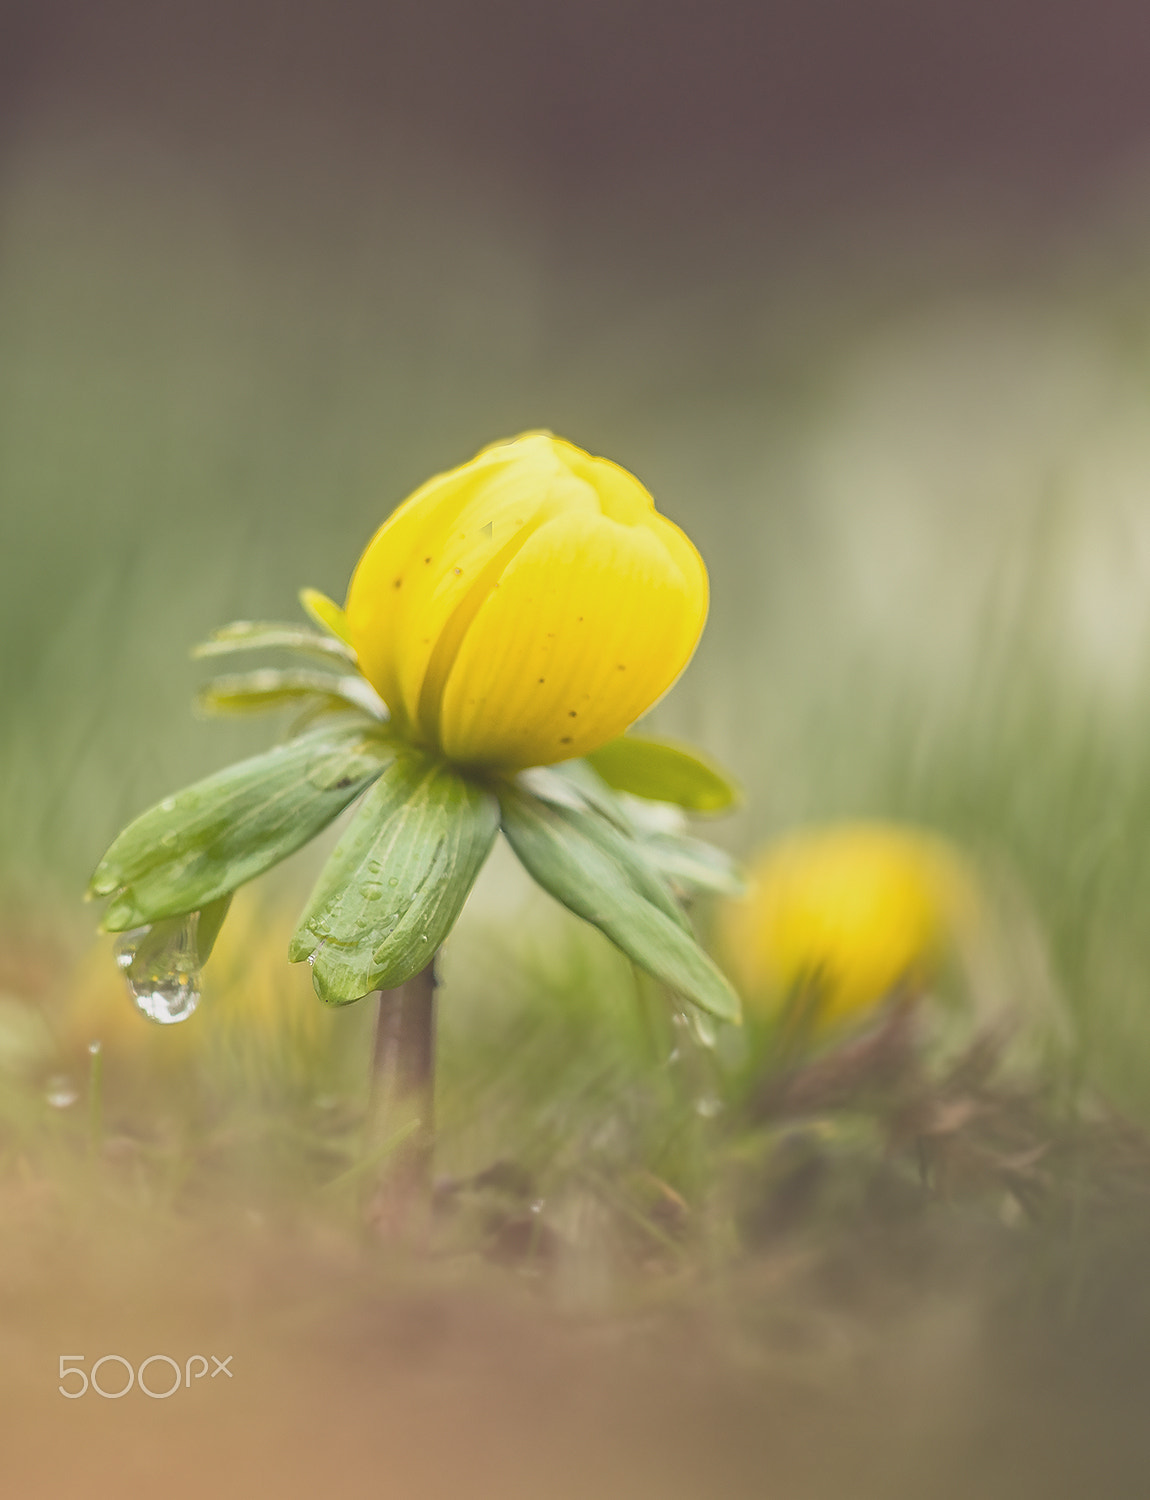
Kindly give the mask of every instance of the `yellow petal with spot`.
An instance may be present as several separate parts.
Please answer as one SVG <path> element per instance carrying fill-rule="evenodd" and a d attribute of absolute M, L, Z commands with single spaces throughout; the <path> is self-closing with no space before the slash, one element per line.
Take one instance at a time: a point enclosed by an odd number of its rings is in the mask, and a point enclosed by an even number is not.
<path fill-rule="evenodd" d="M 621 732 L 665 691 L 689 659 L 705 619 L 708 587 L 702 561 L 687 538 L 656 511 L 648 491 L 625 469 L 545 433 L 530 433 L 486 448 L 471 462 L 429 481 L 400 506 L 371 540 L 352 578 L 346 605 L 347 628 L 362 669 L 387 704 L 399 731 L 461 763 L 512 769 L 576 756 Z"/>
<path fill-rule="evenodd" d="M 685 667 L 697 643 L 707 612 L 707 575 L 697 552 L 680 530 L 648 506 L 643 524 L 628 525 L 600 514 L 568 513 L 546 522 L 523 544 L 477 612 L 462 641 L 444 690 L 439 736 L 446 756 L 461 763 L 510 769 L 552 763 L 584 754 L 620 733 L 662 696 Z"/>
<path fill-rule="evenodd" d="M 436 475 L 419 488 L 389 516 L 368 544 L 351 578 L 345 608 L 349 632 L 363 671 L 390 709 L 394 721 L 402 725 L 407 717 L 399 683 L 400 669 L 397 642 L 405 617 L 403 589 L 414 566 L 434 566 L 435 554 L 429 545 L 450 525 L 485 467 L 496 469 L 501 465 L 497 448 L 490 448 L 462 468 Z M 433 564 L 423 561 L 430 556 Z"/>

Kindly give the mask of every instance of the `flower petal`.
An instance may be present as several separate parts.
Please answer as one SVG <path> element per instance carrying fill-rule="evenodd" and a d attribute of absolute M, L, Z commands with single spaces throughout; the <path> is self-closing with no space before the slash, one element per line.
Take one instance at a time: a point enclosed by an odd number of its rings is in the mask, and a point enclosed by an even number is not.
<path fill-rule="evenodd" d="M 428 481 L 395 510 L 369 543 L 353 576 L 347 597 L 347 617 L 362 669 L 398 720 L 416 727 L 424 678 L 433 651 L 449 619 L 481 581 L 485 568 L 497 557 L 505 557 L 519 532 L 531 526 L 548 498 L 551 481 L 565 474 L 548 436 L 537 434 L 487 447 L 471 462 Z"/>
<path fill-rule="evenodd" d="M 444 754 L 459 763 L 514 768 L 552 763 L 584 754 L 621 733 L 670 687 L 691 657 L 707 612 L 707 578 L 701 559 L 686 536 L 645 502 L 642 524 L 626 524 L 598 513 L 569 512 L 548 521 L 526 539 L 476 613 L 462 641 L 443 694 L 440 734 Z"/>

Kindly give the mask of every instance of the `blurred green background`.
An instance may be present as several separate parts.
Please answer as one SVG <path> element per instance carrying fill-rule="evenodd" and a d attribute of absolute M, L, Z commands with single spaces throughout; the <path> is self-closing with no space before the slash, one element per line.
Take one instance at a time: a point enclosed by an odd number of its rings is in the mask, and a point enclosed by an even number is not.
<path fill-rule="evenodd" d="M 896 9 L 718 8 L 706 24 L 673 7 L 469 8 L 207 8 L 193 17 L 114 6 L 98 21 L 65 4 L 10 11 L 0 184 L 0 498 L 4 657 L 0 682 L 0 862 L 12 903 L 72 913 L 88 870 L 125 819 L 160 795 L 267 739 L 265 725 L 204 724 L 191 716 L 192 644 L 230 617 L 293 616 L 303 583 L 341 596 L 358 553 L 378 523 L 418 482 L 495 438 L 543 425 L 631 467 L 699 544 L 713 577 L 712 615 L 698 657 L 651 724 L 697 741 L 733 768 L 747 788 L 747 809 L 715 834 L 741 853 L 796 822 L 860 815 L 920 820 L 954 837 L 979 859 L 1015 939 L 1001 982 L 1073 1014 L 1085 1074 L 1126 1107 L 1150 1115 L 1150 775 L 1150 503 L 1150 244 L 1138 64 L 1147 40 L 1136 9 L 1112 3 L 1109 29 L 1071 11 L 1028 35 L 1037 8 L 1017 0 L 1008 26 L 943 6 L 933 22 Z"/>

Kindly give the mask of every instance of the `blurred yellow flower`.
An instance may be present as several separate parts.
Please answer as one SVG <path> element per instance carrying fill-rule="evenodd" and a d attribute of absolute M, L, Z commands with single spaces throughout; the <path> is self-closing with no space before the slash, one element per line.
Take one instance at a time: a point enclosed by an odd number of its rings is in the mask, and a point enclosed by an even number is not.
<path fill-rule="evenodd" d="M 789 1003 L 812 1006 L 811 1019 L 819 1027 L 858 1017 L 896 993 L 918 991 L 934 977 L 973 909 L 973 885 L 958 855 L 939 839 L 908 828 L 878 823 L 856 823 L 801 830 L 772 845 L 751 868 L 748 896 L 728 908 L 724 935 L 731 965 L 751 1007 L 775 1011 Z"/>
<path fill-rule="evenodd" d="M 400 731 L 459 765 L 514 770 L 579 757 L 620 735 L 666 691 L 688 663 L 703 628 L 708 600 L 706 568 L 689 538 L 657 511 L 647 490 L 625 469 L 545 433 L 532 433 L 488 447 L 470 462 L 428 481 L 394 512 L 371 540 L 352 577 L 346 604 L 348 636 L 364 673 L 380 694 Z"/>

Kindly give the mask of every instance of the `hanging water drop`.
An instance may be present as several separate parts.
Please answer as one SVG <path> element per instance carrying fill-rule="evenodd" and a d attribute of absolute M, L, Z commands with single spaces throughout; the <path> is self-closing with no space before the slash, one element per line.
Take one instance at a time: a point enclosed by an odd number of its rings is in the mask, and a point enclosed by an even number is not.
<path fill-rule="evenodd" d="M 124 974 L 134 1003 L 141 1013 L 160 1024 L 173 1024 L 188 1019 L 200 1001 L 200 976 L 201 962 L 198 944 L 200 915 L 198 911 L 186 915 L 162 920 L 152 926 L 122 934 L 116 945 L 116 962 Z"/>
<path fill-rule="evenodd" d="M 151 930 L 147 927 L 141 927 L 119 934 L 116 940 L 114 950 L 114 960 L 118 968 L 122 971 L 126 971 L 131 967 L 136 950 L 142 940 Z"/>

